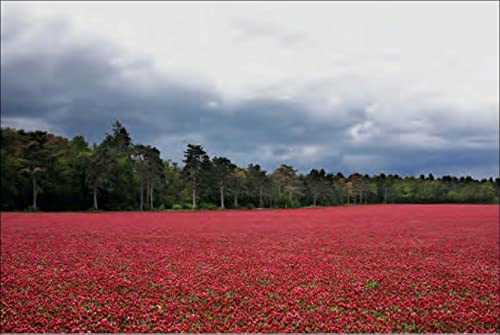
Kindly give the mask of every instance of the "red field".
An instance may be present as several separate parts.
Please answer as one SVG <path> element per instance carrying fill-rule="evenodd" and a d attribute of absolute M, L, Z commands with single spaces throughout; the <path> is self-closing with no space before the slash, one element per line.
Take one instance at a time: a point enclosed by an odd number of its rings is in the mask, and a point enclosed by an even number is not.
<path fill-rule="evenodd" d="M 500 328 L 497 318 L 500 312 L 499 281 L 499 231 L 498 206 L 449 205 L 402 205 L 297 210 L 251 211 L 76 214 L 37 214 L 3 213 L 1 223 L 1 310 L 0 331 L 5 332 L 242 332 L 387 332 L 391 331 L 468 332 L 494 332 Z"/>

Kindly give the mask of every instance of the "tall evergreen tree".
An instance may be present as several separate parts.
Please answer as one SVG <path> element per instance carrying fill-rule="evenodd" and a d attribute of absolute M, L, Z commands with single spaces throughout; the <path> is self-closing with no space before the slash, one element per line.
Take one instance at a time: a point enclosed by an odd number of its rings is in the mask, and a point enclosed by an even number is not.
<path fill-rule="evenodd" d="M 224 157 L 213 157 L 212 161 L 214 169 L 214 173 L 215 179 L 219 189 L 220 195 L 220 208 L 223 209 L 225 208 L 225 192 L 230 182 L 231 178 L 233 172 L 236 167 L 230 160 Z"/>
<path fill-rule="evenodd" d="M 347 179 L 340 173 L 334 174 L 314 169 L 307 175 L 300 174 L 291 165 L 282 165 L 269 176 L 256 164 L 250 164 L 245 170 L 230 162 L 229 158 L 217 157 L 211 160 L 200 145 L 189 145 L 186 151 L 183 170 L 175 162 L 161 160 L 159 149 L 146 145 L 134 144 L 127 130 L 120 122 L 116 122 L 100 144 L 89 147 L 82 135 L 70 139 L 39 131 L 27 131 L 2 128 L 0 153 L 1 201 L 1 210 L 19 210 L 29 208 L 45 210 L 80 210 L 89 208 L 120 210 L 137 208 L 146 209 L 175 207 L 182 208 L 190 199 L 192 208 L 209 208 L 218 203 L 227 208 L 227 196 L 231 195 L 233 202 L 231 207 L 251 207 L 268 205 L 272 207 L 289 207 L 313 205 L 328 205 L 349 203 L 499 203 L 500 178 L 485 178 L 478 180 L 468 176 L 457 177 L 453 176 L 435 177 L 431 174 L 417 177 L 379 174 L 374 176 L 354 174 Z"/>
<path fill-rule="evenodd" d="M 317 206 L 318 200 L 325 196 L 329 193 L 331 186 L 328 181 L 325 170 L 321 169 L 320 170 L 312 169 L 306 177 L 305 181 L 306 181 L 307 188 L 312 198 L 313 206 Z"/>
<path fill-rule="evenodd" d="M 154 209 L 154 193 L 155 185 L 158 186 L 164 176 L 164 167 L 161 159 L 159 150 L 153 147 L 139 144 L 134 146 L 133 150 L 132 159 L 135 163 L 135 169 L 137 176 L 138 174 L 140 189 L 140 202 L 139 206 L 140 210 L 144 210 L 144 196 L 146 193 L 146 200 L 150 209 Z"/>
<path fill-rule="evenodd" d="M 278 201 L 284 204 L 285 209 L 290 206 L 294 207 L 298 205 L 298 198 L 303 194 L 302 190 L 303 186 L 300 180 L 297 175 L 297 171 L 290 165 L 283 164 L 273 172 L 272 177 L 273 181 L 277 187 L 277 193 Z"/>
<path fill-rule="evenodd" d="M 38 195 L 42 190 L 40 183 L 41 176 L 47 171 L 49 163 L 50 152 L 47 147 L 48 135 L 46 132 L 36 131 L 29 134 L 28 142 L 24 150 L 23 164 L 24 168 L 21 170 L 29 175 L 32 183 L 32 206 L 33 210 L 38 210 Z"/>
<path fill-rule="evenodd" d="M 108 178 L 111 171 L 110 167 L 110 162 L 112 159 L 111 151 L 107 146 L 103 145 L 98 145 L 100 146 L 95 146 L 92 154 L 90 157 L 87 176 L 87 180 L 90 186 L 92 191 L 93 207 L 95 210 L 99 210 L 98 199 L 98 195 L 100 190 L 102 191 Z"/>
<path fill-rule="evenodd" d="M 241 195 L 245 193 L 247 189 L 246 190 L 247 182 L 247 175 L 246 170 L 239 167 L 235 167 L 232 171 L 230 176 L 231 178 L 231 192 L 233 196 L 233 201 L 234 199 L 233 206 L 235 208 L 239 208 L 240 206 L 239 200 Z"/>
<path fill-rule="evenodd" d="M 192 208 L 195 209 L 197 208 L 197 200 L 200 182 L 201 182 L 202 168 L 202 161 L 208 157 L 206 153 L 201 145 L 188 144 L 186 150 L 184 154 L 184 161 L 185 165 L 183 169 L 183 174 L 186 180 L 190 184 L 192 195 Z"/>
<path fill-rule="evenodd" d="M 247 169 L 248 175 L 249 187 L 253 194 L 258 194 L 258 206 L 263 209 L 264 206 L 264 190 L 267 182 L 268 182 L 265 170 L 262 170 L 259 164 L 249 164 Z"/>

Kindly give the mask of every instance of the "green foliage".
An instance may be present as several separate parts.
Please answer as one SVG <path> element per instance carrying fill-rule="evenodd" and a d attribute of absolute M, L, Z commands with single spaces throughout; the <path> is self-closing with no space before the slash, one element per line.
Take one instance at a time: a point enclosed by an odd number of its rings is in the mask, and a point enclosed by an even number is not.
<path fill-rule="evenodd" d="M 277 203 L 280 207 L 291 208 L 298 207 L 298 203 L 299 199 L 303 194 L 303 183 L 297 174 L 297 171 L 292 167 L 288 165 L 283 164 L 277 169 L 273 173 L 271 177 L 274 186 L 274 194 L 277 199 Z"/>
<path fill-rule="evenodd" d="M 258 207 L 264 207 L 266 200 L 268 200 L 271 194 L 269 186 L 270 182 L 266 171 L 261 169 L 260 164 L 249 164 L 247 170 L 247 187 L 249 199 L 250 200 L 252 205 L 254 203 L 258 204 Z"/>
<path fill-rule="evenodd" d="M 199 207 L 200 209 L 209 210 L 214 210 L 218 208 L 217 205 L 216 205 L 212 203 L 208 203 L 202 202 L 204 203 L 201 203 Z"/>
<path fill-rule="evenodd" d="M 334 191 L 333 185 L 331 181 L 332 177 L 326 174 L 325 170 L 321 169 L 321 170 L 312 169 L 309 174 L 305 176 L 304 180 L 306 195 L 310 200 L 313 206 L 327 202 L 328 197 L 330 197 Z"/>
<path fill-rule="evenodd" d="M 188 144 L 186 151 L 184 153 L 184 158 L 183 162 L 185 163 L 182 173 L 187 183 L 189 183 L 191 188 L 192 196 L 192 204 L 191 208 L 195 209 L 197 207 L 197 203 L 199 195 L 199 189 L 204 177 L 206 170 L 210 168 L 210 161 L 206 153 L 201 145 Z"/>
<path fill-rule="evenodd" d="M 355 204 L 388 203 L 498 203 L 500 191 L 500 178 L 477 180 L 471 177 L 436 176 L 403 177 L 383 174 L 371 176 L 355 173 L 349 176 L 314 169 L 305 175 L 299 174 L 292 166 L 282 165 L 269 174 L 256 163 L 242 169 L 225 157 L 210 158 L 201 145 L 189 144 L 186 149 L 182 168 L 172 161 L 162 159 L 159 150 L 151 146 L 134 143 L 126 128 L 120 122 L 116 122 L 101 142 L 90 146 L 81 135 L 69 139 L 41 131 L 29 132 L 2 127 L 0 154 L 1 210 L 86 210 L 90 208 L 101 210 L 155 210 L 155 204 L 161 204 L 157 209 L 191 209 L 199 203 L 202 209 L 214 209 L 224 201 L 225 207 L 251 209 L 256 207 L 287 208 Z"/>
<path fill-rule="evenodd" d="M 230 160 L 224 157 L 214 157 L 212 160 L 212 177 L 219 191 L 220 197 L 220 207 L 225 209 L 225 197 L 230 186 L 233 176 L 234 171 L 237 167 Z"/>
<path fill-rule="evenodd" d="M 23 211 L 28 212 L 34 212 L 38 211 L 38 208 L 34 208 L 33 206 L 29 206 Z"/>
<path fill-rule="evenodd" d="M 192 204 L 190 203 L 183 203 L 182 205 L 182 209 L 188 210 L 192 210 L 193 208 L 192 209 Z"/>
<path fill-rule="evenodd" d="M 370 289 L 375 289 L 379 287 L 380 285 L 378 281 L 374 280 L 368 280 L 366 284 L 365 283 L 365 288 Z"/>
<path fill-rule="evenodd" d="M 165 176 L 163 161 L 160 157 L 160 151 L 153 147 L 139 144 L 132 147 L 131 153 L 131 157 L 136 178 L 136 182 L 139 186 L 139 209 L 142 210 L 146 207 L 153 211 L 154 208 L 154 192 L 155 188 L 161 187 L 162 181 Z"/>

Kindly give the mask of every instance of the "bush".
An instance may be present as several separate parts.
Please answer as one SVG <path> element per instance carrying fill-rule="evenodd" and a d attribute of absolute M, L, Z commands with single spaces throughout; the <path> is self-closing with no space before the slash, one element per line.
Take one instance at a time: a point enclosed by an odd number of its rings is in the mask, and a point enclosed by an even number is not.
<path fill-rule="evenodd" d="M 201 209 L 209 210 L 213 210 L 217 209 L 217 206 L 215 204 L 211 203 L 201 203 L 199 207 Z"/>
<path fill-rule="evenodd" d="M 173 210 L 182 210 L 183 208 L 184 207 L 180 204 L 173 204 L 172 207 Z"/>
<path fill-rule="evenodd" d="M 98 213 L 96 212 L 101 212 L 104 210 L 98 209 L 97 210 L 93 207 L 92 207 L 88 209 L 87 208 L 87 212 L 93 212 Z"/>
<path fill-rule="evenodd" d="M 182 209 L 192 209 L 192 204 L 190 203 L 185 203 L 182 205 Z"/>
<path fill-rule="evenodd" d="M 246 207 L 251 210 L 251 209 L 255 209 L 255 205 L 253 203 L 249 203 Z"/>
<path fill-rule="evenodd" d="M 25 211 L 28 212 L 36 212 L 40 209 L 35 209 L 34 207 L 30 206 L 26 208 Z"/>

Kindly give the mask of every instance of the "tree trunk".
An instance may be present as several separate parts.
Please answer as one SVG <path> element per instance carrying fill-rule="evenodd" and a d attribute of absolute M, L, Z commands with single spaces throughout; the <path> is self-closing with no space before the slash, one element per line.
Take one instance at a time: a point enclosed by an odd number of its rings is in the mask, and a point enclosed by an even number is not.
<path fill-rule="evenodd" d="M 98 210 L 98 206 L 97 193 L 97 186 L 94 186 L 93 189 L 93 199 L 94 209 L 97 210 Z"/>
<path fill-rule="evenodd" d="M 316 207 L 317 203 L 317 194 L 313 194 L 313 206 Z"/>
<path fill-rule="evenodd" d="M 263 208 L 263 188 L 264 187 L 260 186 L 259 191 L 259 208 Z"/>
<path fill-rule="evenodd" d="M 223 209 L 225 208 L 224 197 L 224 186 L 220 186 L 220 208 Z"/>
<path fill-rule="evenodd" d="M 38 189 L 36 180 L 36 176 L 33 174 L 32 178 L 33 194 L 33 205 L 32 203 L 33 210 L 37 210 L 37 197 Z"/>
<path fill-rule="evenodd" d="M 196 189 L 193 185 L 192 194 L 192 209 L 196 209 L 197 204 L 196 203 Z"/>
<path fill-rule="evenodd" d="M 140 190 L 140 211 L 143 211 L 144 205 L 144 183 L 141 179 Z"/>
<path fill-rule="evenodd" d="M 385 185 L 384 186 L 384 203 L 387 203 L 387 189 Z"/>
<path fill-rule="evenodd" d="M 238 202 L 238 193 L 235 193 L 234 198 L 234 207 L 237 208 L 239 207 Z"/>
<path fill-rule="evenodd" d="M 154 194 L 154 190 L 153 185 L 151 182 L 150 189 L 150 209 L 153 210 L 154 208 L 154 200 L 153 198 Z"/>

